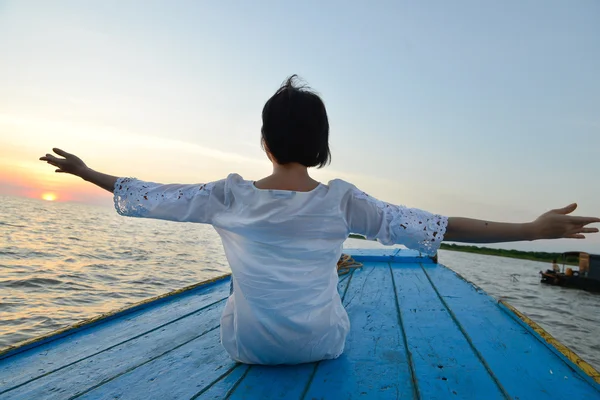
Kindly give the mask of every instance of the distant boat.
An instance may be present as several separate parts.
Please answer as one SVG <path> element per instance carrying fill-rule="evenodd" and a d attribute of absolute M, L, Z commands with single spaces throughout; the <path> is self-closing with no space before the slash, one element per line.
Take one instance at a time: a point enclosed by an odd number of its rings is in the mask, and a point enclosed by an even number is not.
<path fill-rule="evenodd" d="M 471 399 L 484 400 L 507 399 L 600 399 L 600 374 L 531 321 L 506 303 L 498 302 L 450 270 L 417 252 L 401 249 L 347 251 L 363 268 L 349 268 L 340 278 L 338 289 L 352 322 L 344 354 L 335 360 L 292 366 L 250 366 L 233 362 L 219 344 L 219 319 L 229 292 L 230 276 L 224 276 L 151 299 L 131 307 L 101 316 L 0 351 L 0 399 L 42 400 L 47 399 L 326 399 Z"/>
<path fill-rule="evenodd" d="M 567 252 L 562 254 L 562 268 L 557 271 L 549 269 L 544 272 L 540 270 L 541 279 L 541 283 L 572 288 L 581 289 L 594 292 L 600 292 L 600 255 L 596 255 L 583 252 Z M 571 256 L 577 256 L 579 259 L 579 265 L 577 270 L 565 266 L 565 260 Z"/>

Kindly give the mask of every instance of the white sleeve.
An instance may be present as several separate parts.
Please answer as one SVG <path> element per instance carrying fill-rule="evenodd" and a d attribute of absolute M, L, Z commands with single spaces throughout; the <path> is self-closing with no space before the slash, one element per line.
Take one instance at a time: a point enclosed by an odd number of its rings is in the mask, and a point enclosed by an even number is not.
<path fill-rule="evenodd" d="M 117 178 L 114 189 L 114 203 L 116 211 L 124 216 L 160 219 L 174 221 L 204 223 L 211 224 L 215 214 L 225 208 L 225 180 L 203 184 L 184 185 L 180 184 L 162 184 L 142 181 L 134 178 Z"/>
<path fill-rule="evenodd" d="M 439 248 L 444 236 L 448 221 L 447 217 L 427 212 L 423 210 L 390 204 L 376 199 L 353 187 L 349 192 L 345 206 L 345 216 L 350 232 L 363 235 L 368 239 L 375 239 L 385 245 L 400 244 L 429 255 L 434 255 Z"/>

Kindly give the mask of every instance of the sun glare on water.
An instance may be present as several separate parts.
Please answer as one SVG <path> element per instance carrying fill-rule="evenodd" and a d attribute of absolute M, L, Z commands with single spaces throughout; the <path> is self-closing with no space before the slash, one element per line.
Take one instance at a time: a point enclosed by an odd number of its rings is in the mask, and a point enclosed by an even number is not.
<path fill-rule="evenodd" d="M 42 195 L 42 199 L 48 201 L 54 201 L 58 198 L 57 197 L 54 193 L 45 193 Z"/>

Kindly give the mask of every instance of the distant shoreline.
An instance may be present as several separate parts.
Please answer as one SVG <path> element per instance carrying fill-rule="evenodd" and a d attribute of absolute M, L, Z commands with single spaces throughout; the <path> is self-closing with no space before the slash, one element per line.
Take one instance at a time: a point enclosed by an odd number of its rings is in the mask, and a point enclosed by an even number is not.
<path fill-rule="evenodd" d="M 451 244 L 442 243 L 440 247 L 441 250 L 456 251 L 463 252 L 486 255 L 496 256 L 534 261 L 543 262 L 551 264 L 555 258 L 558 264 L 562 266 L 562 253 L 539 252 L 512 250 L 488 248 L 486 247 L 471 246 Z M 568 256 L 564 264 L 569 265 L 579 265 L 579 260 L 577 256 Z"/>
<path fill-rule="evenodd" d="M 441 250 L 464 252 L 476 254 L 496 256 L 534 261 L 543 262 L 551 264 L 554 259 L 556 259 L 559 265 L 562 265 L 562 253 L 539 252 L 499 249 L 467 245 L 448 244 L 442 243 L 440 247 Z M 566 259 L 565 265 L 579 265 L 579 261 L 577 256 L 571 256 Z M 351 233 L 350 238 L 366 240 L 363 236 L 352 234 Z"/>

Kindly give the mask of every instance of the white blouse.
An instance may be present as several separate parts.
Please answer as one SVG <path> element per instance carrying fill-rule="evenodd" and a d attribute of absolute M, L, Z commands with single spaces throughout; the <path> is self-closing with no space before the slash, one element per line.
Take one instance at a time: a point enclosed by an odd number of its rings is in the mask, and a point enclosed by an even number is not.
<path fill-rule="evenodd" d="M 417 209 L 394 205 L 374 199 L 344 180 L 333 180 L 327 185 L 321 184 L 309 192 L 259 189 L 237 174 L 231 174 L 226 179 L 206 184 L 183 185 L 150 183 L 131 178 L 118 178 L 114 190 L 115 208 L 120 215 L 211 224 L 220 235 L 233 277 L 233 291 L 228 300 L 221 318 L 221 342 L 234 361 L 251 364 L 295 364 L 335 358 L 341 355 L 349 328 L 349 320 L 337 290 L 338 279 L 336 266 L 349 233 L 357 233 L 387 245 L 398 244 L 432 255 L 438 250 L 446 229 L 448 218 Z"/>

